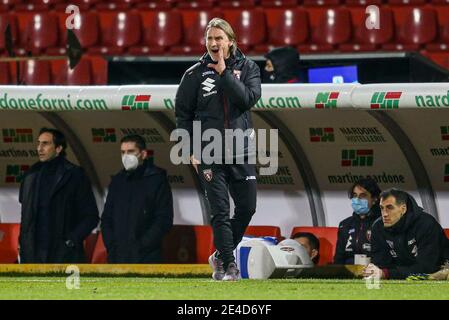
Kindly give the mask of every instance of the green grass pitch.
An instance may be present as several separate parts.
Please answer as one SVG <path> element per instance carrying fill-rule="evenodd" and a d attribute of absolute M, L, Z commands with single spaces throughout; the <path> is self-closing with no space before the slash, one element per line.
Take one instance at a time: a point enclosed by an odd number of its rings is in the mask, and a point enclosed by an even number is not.
<path fill-rule="evenodd" d="M 363 280 L 288 279 L 282 280 L 243 280 L 236 282 L 217 282 L 203 278 L 162 278 L 140 277 L 80 277 L 80 288 L 70 290 L 66 288 L 66 278 L 57 276 L 53 277 L 29 277 L 21 276 L 17 277 L 3 276 L 0 280 L 0 299 L 130 299 L 163 300 L 167 299 L 180 300 L 229 300 L 254 299 L 258 300 L 271 299 L 277 300 L 298 299 L 342 299 L 346 300 L 359 299 L 395 299 L 399 300 L 410 299 L 449 299 L 449 281 L 381 281 L 379 289 L 367 289 L 366 284 Z"/>

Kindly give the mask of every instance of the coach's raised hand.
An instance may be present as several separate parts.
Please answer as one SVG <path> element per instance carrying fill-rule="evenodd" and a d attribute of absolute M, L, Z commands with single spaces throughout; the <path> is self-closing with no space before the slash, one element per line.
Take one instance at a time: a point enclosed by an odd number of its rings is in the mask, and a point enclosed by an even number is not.
<path fill-rule="evenodd" d="M 214 64 L 210 63 L 206 66 L 213 69 L 220 75 L 223 73 L 226 68 L 225 62 L 224 59 L 224 49 L 221 45 L 218 49 L 218 60 L 216 64 Z"/>

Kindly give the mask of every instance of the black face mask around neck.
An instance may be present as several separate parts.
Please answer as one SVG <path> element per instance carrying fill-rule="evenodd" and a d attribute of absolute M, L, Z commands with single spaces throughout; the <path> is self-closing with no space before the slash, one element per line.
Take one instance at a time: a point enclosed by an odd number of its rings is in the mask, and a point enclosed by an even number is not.
<path fill-rule="evenodd" d="M 274 71 L 270 71 L 263 70 L 262 78 L 262 82 L 265 83 L 276 83 L 276 76 Z"/>

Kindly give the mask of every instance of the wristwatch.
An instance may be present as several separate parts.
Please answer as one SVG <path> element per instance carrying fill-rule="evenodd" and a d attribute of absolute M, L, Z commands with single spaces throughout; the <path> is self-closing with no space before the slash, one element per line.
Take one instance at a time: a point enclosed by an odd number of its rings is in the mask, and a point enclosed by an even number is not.
<path fill-rule="evenodd" d="M 71 240 L 67 240 L 65 243 L 67 247 L 72 248 L 75 246 L 74 242 Z"/>

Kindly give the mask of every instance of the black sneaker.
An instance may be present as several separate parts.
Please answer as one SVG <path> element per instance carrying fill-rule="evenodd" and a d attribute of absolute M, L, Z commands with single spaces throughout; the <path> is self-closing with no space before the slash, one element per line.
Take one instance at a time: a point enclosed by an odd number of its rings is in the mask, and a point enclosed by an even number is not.
<path fill-rule="evenodd" d="M 233 262 L 229 264 L 226 270 L 226 272 L 222 280 L 225 281 L 236 281 L 240 279 L 241 279 L 239 270 L 234 262 Z"/>

